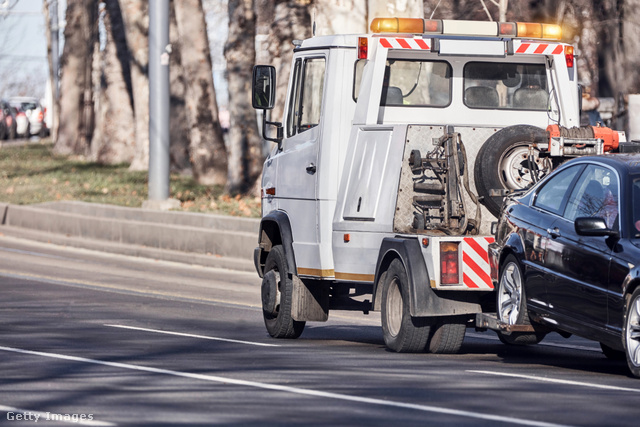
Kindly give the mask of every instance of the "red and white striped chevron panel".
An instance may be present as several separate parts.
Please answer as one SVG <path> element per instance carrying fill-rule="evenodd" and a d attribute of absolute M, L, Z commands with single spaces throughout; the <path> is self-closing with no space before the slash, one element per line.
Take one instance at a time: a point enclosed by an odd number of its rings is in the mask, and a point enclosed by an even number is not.
<path fill-rule="evenodd" d="M 521 54 L 536 54 L 555 55 L 563 53 L 563 45 L 544 43 L 532 43 L 524 42 L 516 49 L 516 53 Z"/>
<path fill-rule="evenodd" d="M 463 276 L 463 284 L 469 288 L 480 289 L 494 289 L 490 276 L 490 268 L 488 256 L 488 245 L 494 241 L 494 237 L 468 237 L 463 239 L 461 246 L 462 250 L 463 264 L 462 268 Z"/>
<path fill-rule="evenodd" d="M 393 38 L 390 37 L 386 38 L 380 38 L 380 43 L 382 47 L 389 49 L 410 49 L 429 50 L 430 48 L 426 41 L 423 39 L 415 38 L 407 38 L 395 37 Z"/>

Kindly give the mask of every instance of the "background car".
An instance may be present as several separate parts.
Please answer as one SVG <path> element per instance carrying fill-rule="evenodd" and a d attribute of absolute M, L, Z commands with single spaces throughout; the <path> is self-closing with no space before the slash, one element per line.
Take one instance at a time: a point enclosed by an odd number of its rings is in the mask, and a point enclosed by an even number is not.
<path fill-rule="evenodd" d="M 31 135 L 38 135 L 41 137 L 45 137 L 48 133 L 48 129 L 44 120 L 44 117 L 46 112 L 36 97 L 13 97 L 9 99 L 11 104 L 18 107 L 24 111 L 29 120 Z"/>
<path fill-rule="evenodd" d="M 15 109 L 12 109 L 11 105 L 5 100 L 0 100 L 0 108 L 2 111 L 2 119 L 4 123 L 4 134 L 2 135 L 2 139 L 15 139 L 17 132 L 17 126 L 15 114 Z"/>
<path fill-rule="evenodd" d="M 24 138 L 28 138 L 31 136 L 30 127 L 30 123 L 29 119 L 24 111 L 19 107 L 10 107 L 15 111 L 16 125 L 16 132 L 18 137 Z"/>
<path fill-rule="evenodd" d="M 599 342 L 606 357 L 626 359 L 633 376 L 640 377 L 640 154 L 616 154 L 611 155 L 583 157 L 569 161 L 529 190 L 506 199 L 498 224 L 495 243 L 489 246 L 493 280 L 497 282 L 497 308 L 499 320 L 512 325 L 532 325 L 533 331 L 500 335 L 503 342 L 513 344 L 532 344 L 538 342 L 550 331 L 555 331 L 566 337 L 573 334 Z"/>

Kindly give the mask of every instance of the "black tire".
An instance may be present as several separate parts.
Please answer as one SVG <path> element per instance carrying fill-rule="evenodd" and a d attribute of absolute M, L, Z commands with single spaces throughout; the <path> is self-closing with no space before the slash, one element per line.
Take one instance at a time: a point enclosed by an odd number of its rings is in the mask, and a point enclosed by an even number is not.
<path fill-rule="evenodd" d="M 430 333 L 431 326 L 434 321 L 430 318 L 411 316 L 409 306 L 409 286 L 406 271 L 400 259 L 395 259 L 391 263 L 386 273 L 382 286 L 382 303 L 381 312 L 383 337 L 388 349 L 398 352 L 424 352 Z"/>
<path fill-rule="evenodd" d="M 635 377 L 640 377 L 640 287 L 638 287 L 627 300 L 624 313 L 623 332 L 623 342 L 628 368 Z"/>
<path fill-rule="evenodd" d="M 483 197 L 483 203 L 492 214 L 498 217 L 502 204 L 503 196 L 489 196 L 492 189 L 498 190 L 503 189 L 515 190 L 527 188 L 540 178 L 550 173 L 553 167 L 550 159 L 544 159 L 537 156 L 538 151 L 534 149 L 534 160 L 533 169 L 537 171 L 534 178 L 531 173 L 531 168 L 528 160 L 529 156 L 529 145 L 533 142 L 546 139 L 546 131 L 540 128 L 528 125 L 517 125 L 504 128 L 492 135 L 484 144 L 479 151 L 475 162 L 474 173 L 476 188 L 479 196 Z"/>
<path fill-rule="evenodd" d="M 626 359 L 625 352 L 621 350 L 617 350 L 602 343 L 600 343 L 601 348 L 603 353 L 608 359 L 613 360 L 619 361 L 624 360 Z"/>
<path fill-rule="evenodd" d="M 263 316 L 266 328 L 271 337 L 278 338 L 298 338 L 303 332 L 305 325 L 304 321 L 294 321 L 291 314 L 292 302 L 293 284 L 288 267 L 284 250 L 281 245 L 275 245 L 270 251 L 265 262 L 265 273 L 273 270 L 277 273 L 278 281 L 278 299 L 279 303 L 276 308 L 276 314 L 274 315 L 268 312 L 263 308 Z"/>
<path fill-rule="evenodd" d="M 496 309 L 499 320 L 510 325 L 531 325 L 527 308 L 523 274 L 520 265 L 517 260 L 513 255 L 508 255 L 505 259 L 501 268 L 500 273 L 496 299 Z M 505 344 L 516 345 L 530 345 L 539 343 L 546 334 L 539 332 L 530 333 L 528 332 L 513 332 L 508 334 L 497 331 L 499 339 Z"/>
<path fill-rule="evenodd" d="M 431 353 L 440 354 L 453 354 L 458 353 L 462 345 L 466 331 L 466 325 L 467 321 L 466 317 L 455 316 L 439 317 L 436 324 L 432 329 L 432 334 L 429 340 L 428 348 Z"/>

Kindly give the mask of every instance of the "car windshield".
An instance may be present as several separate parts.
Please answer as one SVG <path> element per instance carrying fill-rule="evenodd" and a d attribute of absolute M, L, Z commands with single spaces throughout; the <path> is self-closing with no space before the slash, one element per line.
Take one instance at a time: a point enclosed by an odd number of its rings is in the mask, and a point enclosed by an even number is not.
<path fill-rule="evenodd" d="M 640 238 L 640 176 L 636 176 L 633 180 L 632 193 L 632 213 L 633 211 L 632 219 L 633 223 L 631 228 L 632 232 L 631 235 L 636 238 Z"/>

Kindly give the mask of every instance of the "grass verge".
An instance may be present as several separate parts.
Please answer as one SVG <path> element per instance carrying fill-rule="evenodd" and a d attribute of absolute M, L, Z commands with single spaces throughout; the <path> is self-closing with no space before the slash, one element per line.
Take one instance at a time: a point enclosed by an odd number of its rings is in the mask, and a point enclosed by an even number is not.
<path fill-rule="evenodd" d="M 134 207 L 140 207 L 148 195 L 148 172 L 129 172 L 127 164 L 115 165 L 102 165 L 69 157 L 55 155 L 52 151 L 52 145 L 45 140 L 43 143 L 14 146 L 7 146 L 0 148 L 0 201 L 12 204 L 23 205 L 52 201 L 71 200 Z M 252 197 L 231 197 L 223 192 L 221 187 L 200 185 L 190 177 L 170 174 L 170 197 L 180 200 L 182 211 L 205 212 L 237 216 L 260 217 L 260 199 Z"/>

